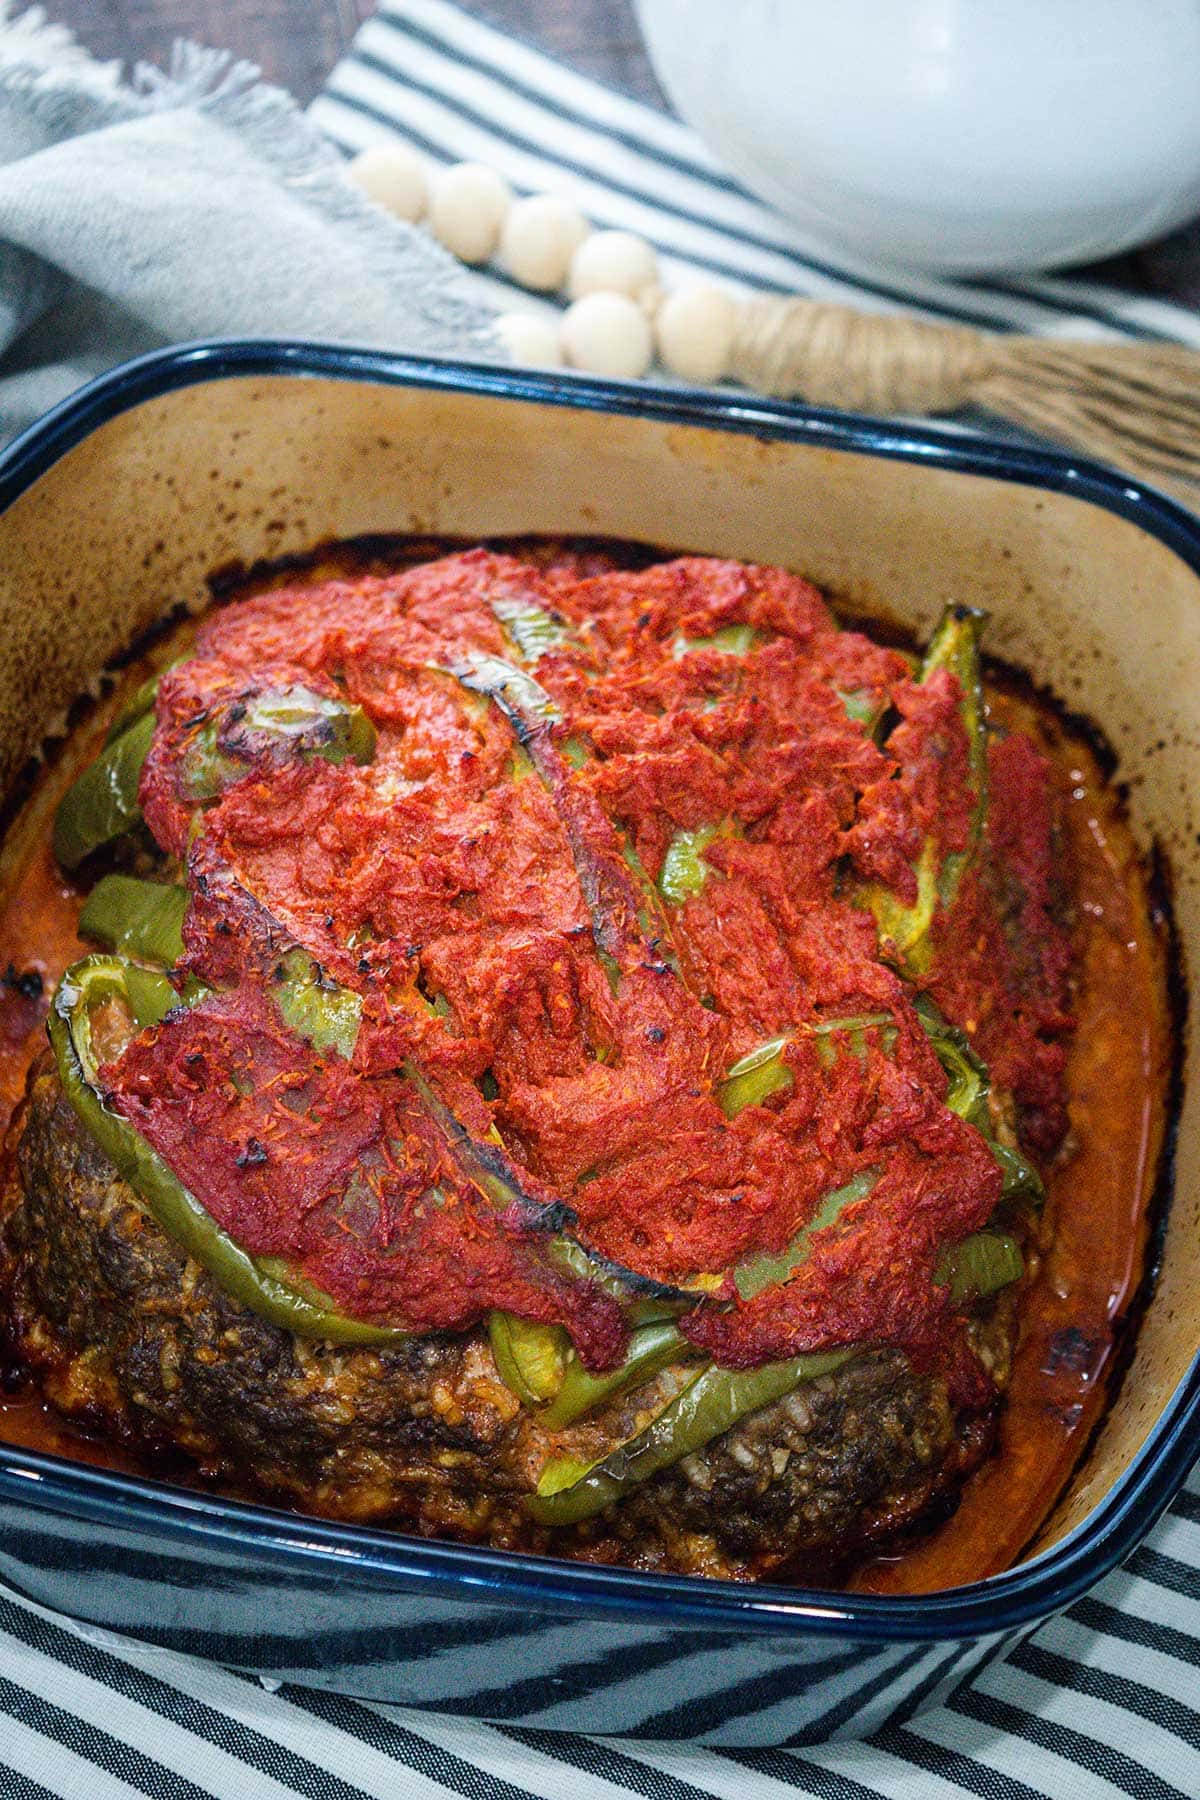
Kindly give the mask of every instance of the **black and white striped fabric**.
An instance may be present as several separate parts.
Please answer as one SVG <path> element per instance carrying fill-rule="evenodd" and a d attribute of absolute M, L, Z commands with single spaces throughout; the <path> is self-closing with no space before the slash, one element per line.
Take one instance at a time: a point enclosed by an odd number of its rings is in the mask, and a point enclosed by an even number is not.
<path fill-rule="evenodd" d="M 867 1740 L 802 1749 L 716 1750 L 478 1724 L 439 1715 L 370 1705 L 291 1685 L 270 1691 L 246 1676 L 70 1624 L 0 1592 L 0 1800 L 131 1800 L 140 1795 L 159 1800 L 407 1800 L 728 1800 L 784 1800 L 788 1792 L 832 1800 L 1182 1800 L 1200 1796 L 1200 1475 L 1195 1476 L 1156 1531 L 1125 1568 L 933 1710 Z"/>
<path fill-rule="evenodd" d="M 1078 278 L 955 282 L 878 271 L 819 249 L 773 211 L 750 197 L 683 124 L 590 80 L 484 25 L 445 0 L 383 0 L 378 13 L 358 34 L 352 54 L 338 66 L 309 116 L 349 153 L 399 135 L 436 162 L 476 159 L 498 168 L 520 192 L 553 191 L 575 202 L 594 225 L 638 231 L 657 246 L 667 285 L 684 271 L 703 270 L 732 285 L 847 302 L 869 308 L 915 311 L 927 317 L 1040 334 L 1179 341 L 1200 347 L 1200 315 L 1179 306 Z M 543 304 L 490 275 L 493 297 L 501 306 Z"/>
<path fill-rule="evenodd" d="M 1197 1800 L 1200 1795 L 1200 1473 L 1126 1568 L 932 1710 L 866 1741 L 799 1750 L 711 1750 L 500 1727 L 353 1702 L 299 1687 L 270 1690 L 239 1674 L 71 1624 L 0 1592 L 0 1800 L 129 1800 L 286 1800 L 435 1800 L 454 1794 L 473 1800 L 781 1800 L 789 1791 L 826 1800 L 1119 1800 Z M 741 192 L 682 125 L 616 95 L 489 30 L 442 0 L 387 0 L 312 109 L 319 126 L 350 152 L 396 132 L 441 161 L 480 158 L 502 169 L 521 191 L 552 189 L 572 197 L 596 223 L 638 229 L 658 245 L 669 278 L 688 264 L 746 284 L 1025 330 L 1200 341 L 1200 319 L 1178 308 L 1075 280 L 965 285 L 878 277 L 816 254 L 788 227 Z"/>

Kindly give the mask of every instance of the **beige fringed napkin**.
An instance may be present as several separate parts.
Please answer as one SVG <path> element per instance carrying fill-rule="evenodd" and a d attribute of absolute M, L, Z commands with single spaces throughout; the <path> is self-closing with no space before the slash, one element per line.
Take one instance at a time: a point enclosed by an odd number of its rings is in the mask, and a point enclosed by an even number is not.
<path fill-rule="evenodd" d="M 115 67 L 97 65 L 36 11 L 14 20 L 0 0 L 0 440 L 93 375 L 132 355 L 166 343 L 217 335 L 322 338 L 421 353 L 477 355 L 488 350 L 488 308 L 468 297 L 469 278 L 430 238 L 371 206 L 345 174 L 342 157 L 281 92 L 258 83 L 256 69 L 217 52 L 180 44 L 168 73 L 142 66 L 125 84 Z"/>

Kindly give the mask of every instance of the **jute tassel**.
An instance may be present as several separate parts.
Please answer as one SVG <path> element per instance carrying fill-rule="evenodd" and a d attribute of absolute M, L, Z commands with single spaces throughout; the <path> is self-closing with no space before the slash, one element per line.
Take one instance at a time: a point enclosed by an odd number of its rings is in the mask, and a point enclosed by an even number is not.
<path fill-rule="evenodd" d="M 752 299 L 741 306 L 731 374 L 755 391 L 855 411 L 917 415 L 949 413 L 971 406 L 1010 420 L 1137 475 L 1200 509 L 1200 353 L 1179 346 L 1075 342 L 996 334 L 796 299 Z"/>

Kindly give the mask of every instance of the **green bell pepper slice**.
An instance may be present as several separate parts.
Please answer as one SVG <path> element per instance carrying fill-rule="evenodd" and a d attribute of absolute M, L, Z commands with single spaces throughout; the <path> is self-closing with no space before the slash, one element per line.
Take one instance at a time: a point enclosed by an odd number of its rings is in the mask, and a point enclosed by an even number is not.
<path fill-rule="evenodd" d="M 286 952 L 273 972 L 272 989 L 273 998 L 285 1025 L 308 1042 L 323 1056 L 333 1052 L 348 1061 L 353 1056 L 361 1020 L 362 1000 L 357 993 L 342 986 L 326 975 L 321 965 L 304 949 L 298 947 Z"/>
<path fill-rule="evenodd" d="M 678 1313 L 721 1286 L 720 1277 L 702 1275 L 678 1290 L 664 1289 L 662 1297 L 633 1298 L 627 1312 L 635 1327 L 626 1358 L 618 1368 L 594 1374 L 583 1369 L 557 1327 L 512 1320 L 520 1330 L 516 1345 L 493 1338 L 493 1349 L 503 1380 L 528 1405 L 550 1404 L 538 1416 L 549 1429 L 560 1429 L 671 1363 L 695 1353 L 673 1322 Z M 814 1215 L 782 1252 L 765 1252 L 749 1257 L 733 1270 L 733 1281 L 743 1301 L 775 1283 L 784 1282 L 805 1259 L 813 1235 L 836 1221 L 844 1208 L 868 1196 L 879 1176 L 875 1169 L 863 1171 L 824 1198 Z M 551 1259 L 574 1277 L 596 1280 L 614 1297 L 628 1303 L 635 1278 L 627 1271 L 606 1270 L 596 1255 L 562 1235 L 550 1244 Z M 540 1382 L 529 1374 L 529 1369 L 552 1371 Z"/>
<path fill-rule="evenodd" d="M 1043 1180 L 1036 1168 L 1020 1151 L 989 1136 L 989 1147 L 1000 1166 L 1002 1174 L 1002 1198 L 1011 1201 L 1021 1198 L 1027 1199 L 1038 1210 L 1045 1200 L 1045 1188 Z"/>
<path fill-rule="evenodd" d="M 814 1037 L 823 1064 L 830 1065 L 836 1053 L 829 1041 L 837 1034 L 846 1033 L 856 1054 L 865 1054 L 865 1033 L 868 1029 L 893 1027 L 894 1021 L 891 1012 L 879 1012 L 820 1020 L 797 1027 L 795 1031 L 764 1041 L 733 1064 L 714 1089 L 714 1096 L 727 1117 L 734 1117 L 748 1106 L 761 1104 L 773 1094 L 792 1086 L 793 1077 L 786 1061 L 786 1050 L 797 1036 Z"/>
<path fill-rule="evenodd" d="M 319 695 L 299 684 L 217 709 L 183 753 L 182 772 L 186 792 L 198 803 L 210 801 L 247 771 L 248 763 L 221 744 L 235 707 L 242 708 L 234 724 L 274 739 L 302 756 L 315 756 L 336 764 L 349 760 L 365 765 L 374 757 L 376 736 L 373 724 L 360 707 Z M 63 797 L 56 814 L 53 833 L 53 852 L 63 868 L 73 871 L 91 854 L 135 829 L 143 819 L 137 797 L 141 771 L 156 729 L 153 701 L 158 678 L 154 678 L 137 693 L 111 726 L 108 740 L 97 759 L 76 779 Z M 150 703 L 139 713 L 134 710 L 147 697 Z M 125 717 L 132 721 L 118 731 Z"/>
<path fill-rule="evenodd" d="M 78 935 L 121 955 L 171 968 L 183 954 L 182 929 L 188 898 L 185 886 L 152 882 L 115 874 L 104 876 L 91 891 L 79 917 Z"/>
<path fill-rule="evenodd" d="M 110 745 L 135 723 L 154 711 L 162 674 L 155 674 L 146 679 L 117 711 L 110 723 L 104 744 Z"/>
<path fill-rule="evenodd" d="M 960 1117 L 985 1133 L 990 1127 L 988 1101 L 990 1082 L 987 1068 L 962 1030 L 949 1024 L 928 994 L 918 994 L 914 1001 L 914 1008 L 948 1078 L 946 1105 Z"/>
<path fill-rule="evenodd" d="M 673 640 L 672 653 L 677 661 L 692 652 L 709 650 L 732 656 L 744 656 L 763 641 L 763 634 L 748 624 L 738 623 L 720 628 L 708 637 L 692 639 L 680 634 Z"/>
<path fill-rule="evenodd" d="M 674 1317 L 720 1286 L 720 1277 L 702 1276 L 694 1278 L 690 1284 L 674 1285 L 643 1276 L 583 1245 L 572 1233 L 574 1218 L 570 1214 L 570 1223 L 546 1242 L 549 1260 L 563 1275 L 593 1282 L 604 1292 L 624 1305 L 631 1324 L 651 1323 Z"/>
<path fill-rule="evenodd" d="M 665 901 L 674 906 L 680 906 L 689 898 L 702 891 L 714 871 L 704 858 L 704 852 L 717 838 L 736 835 L 736 826 L 732 820 L 722 820 L 690 830 L 679 830 L 668 845 L 658 879 L 658 887 Z"/>
<path fill-rule="evenodd" d="M 140 775 L 156 726 L 153 712 L 144 714 L 108 744 L 65 793 L 55 815 L 52 843 L 55 859 L 69 872 L 98 850 L 133 831 L 143 820 L 138 798 Z"/>
<path fill-rule="evenodd" d="M 792 1034 L 784 1034 L 757 1046 L 733 1064 L 714 1090 L 718 1103 L 727 1116 L 732 1118 L 749 1106 L 761 1104 L 773 1094 L 793 1086 L 793 1076 L 784 1059 L 786 1050 L 792 1041 Z"/>
<path fill-rule="evenodd" d="M 587 748 L 578 740 L 569 740 L 561 751 L 551 740 L 550 728 L 563 718 L 551 696 L 527 670 L 500 658 L 475 654 L 446 672 L 470 693 L 486 697 L 509 723 L 517 742 L 515 767 L 520 768 L 523 756 L 542 782 L 562 823 L 590 919 L 597 957 L 615 995 L 621 984 L 621 952 L 630 950 L 630 916 L 637 922 L 637 947 L 646 961 L 662 963 L 678 980 L 680 972 L 660 898 L 632 844 L 621 838 L 621 852 L 628 878 L 595 851 L 580 826 L 572 802 L 570 774 L 589 760 Z"/>
<path fill-rule="evenodd" d="M 1009 1234 L 986 1229 L 942 1249 L 933 1280 L 950 1287 L 952 1300 L 985 1297 L 1023 1275 L 1024 1263 L 1018 1242 Z M 879 1177 L 877 1170 L 866 1170 L 824 1198 L 813 1217 L 781 1253 L 763 1252 L 748 1259 L 734 1269 L 734 1281 L 742 1300 L 749 1300 L 770 1285 L 786 1282 L 806 1257 L 815 1233 L 835 1223 L 845 1208 L 867 1198 Z"/>
<path fill-rule="evenodd" d="M 402 1069 L 441 1134 L 463 1177 L 500 1212 L 510 1212 L 545 1231 L 546 1260 L 560 1273 L 570 1279 L 592 1282 L 610 1297 L 628 1306 L 631 1322 L 679 1311 L 694 1303 L 697 1294 L 719 1284 L 719 1278 L 691 1289 L 675 1287 L 641 1276 L 581 1244 L 570 1232 L 576 1221 L 571 1209 L 560 1201 L 542 1202 L 525 1191 L 499 1134 L 493 1127 L 490 1141 L 478 1142 L 439 1096 L 418 1066 L 409 1058 Z M 531 1345 L 536 1332 L 552 1332 L 557 1328 L 524 1321 Z"/>
<path fill-rule="evenodd" d="M 524 663 L 533 664 L 550 651 L 567 645 L 579 647 L 578 636 L 567 622 L 534 603 L 512 599 L 493 598 L 489 605 L 517 657 Z"/>
<path fill-rule="evenodd" d="M 886 708 L 886 701 L 881 701 L 874 689 L 867 688 L 846 690 L 835 689 L 847 717 L 851 720 L 862 725 L 867 735 L 872 735 Z"/>
<path fill-rule="evenodd" d="M 439 673 L 448 673 L 465 688 L 495 704 L 509 721 L 520 744 L 527 748 L 531 739 L 546 727 L 559 721 L 563 716 L 548 692 L 523 668 L 502 658 L 473 652 L 465 661 Z"/>
<path fill-rule="evenodd" d="M 607 1404 L 621 1394 L 642 1384 L 674 1362 L 695 1359 L 699 1354 L 672 1322 L 666 1320 L 637 1327 L 632 1334 L 626 1356 L 620 1367 L 595 1374 L 585 1369 L 573 1351 L 569 1352 L 560 1386 L 538 1414 L 539 1423 L 547 1430 L 560 1430 Z"/>
<path fill-rule="evenodd" d="M 79 934 L 125 956 L 173 967 L 183 953 L 182 926 L 188 900 L 187 888 L 108 874 L 94 887 L 80 915 Z M 336 1053 L 349 1061 L 354 1052 L 362 1011 L 361 996 L 330 979 L 309 952 L 298 946 L 286 952 L 273 971 L 271 992 L 284 1024 L 323 1054 Z"/>
<path fill-rule="evenodd" d="M 180 999 L 166 978 L 108 955 L 93 955 L 72 966 L 61 980 L 49 1014 L 48 1029 L 65 1095 L 87 1132 L 169 1238 L 211 1275 L 222 1291 L 274 1325 L 306 1337 L 350 1345 L 396 1345 L 412 1335 L 403 1329 L 369 1324 L 341 1313 L 330 1299 L 305 1282 L 303 1289 L 280 1277 L 281 1266 L 272 1258 L 269 1267 L 247 1253 L 222 1229 L 146 1140 L 125 1120 L 109 1109 L 97 1084 L 98 1054 L 92 1027 L 92 1012 L 102 1002 L 115 1001 L 127 1008 L 139 1031 L 160 1022 Z"/>
<path fill-rule="evenodd" d="M 934 1282 L 948 1288 L 951 1301 L 956 1304 L 987 1297 L 1020 1278 L 1024 1272 L 1024 1261 L 1018 1241 L 1009 1234 L 984 1229 L 954 1244 L 946 1246 L 940 1254 L 934 1275 Z"/>
<path fill-rule="evenodd" d="M 750 1300 L 768 1286 L 785 1282 L 808 1255 L 814 1235 L 835 1223 L 846 1208 L 866 1198 L 879 1180 L 878 1169 L 862 1170 L 842 1186 L 825 1195 L 812 1217 L 781 1252 L 758 1252 L 735 1267 L 732 1275 L 741 1300 Z"/>
<path fill-rule="evenodd" d="M 948 853 L 938 874 L 938 898 L 943 909 L 951 908 L 963 876 L 976 855 L 981 841 L 986 817 L 988 780 L 986 725 L 980 644 L 987 617 L 983 611 L 957 604 L 947 609 L 928 647 L 921 667 L 921 681 L 926 681 L 938 669 L 945 668 L 957 677 L 961 689 L 960 714 L 967 739 L 969 764 L 975 799 L 971 814 L 968 844 L 963 851 Z"/>
<path fill-rule="evenodd" d="M 987 750 L 980 645 L 986 614 L 964 605 L 948 606 L 928 646 L 920 668 L 919 681 L 925 683 L 937 670 L 946 669 L 957 677 L 961 692 L 959 709 L 968 744 L 969 766 L 974 797 L 966 849 L 942 855 L 934 839 L 926 839 L 914 868 L 918 892 L 912 905 L 898 900 L 890 890 L 875 882 L 864 886 L 858 900 L 875 916 L 884 955 L 908 976 L 919 976 L 928 970 L 932 957 L 931 930 L 937 910 L 952 907 L 965 873 L 977 855 L 983 834 L 987 804 Z"/>
<path fill-rule="evenodd" d="M 1001 1198 L 1011 1202 L 1025 1197 L 1037 1208 L 1045 1199 L 1044 1181 L 1035 1167 L 1019 1150 L 998 1142 L 994 1136 L 989 1105 L 990 1081 L 988 1071 L 964 1032 L 948 1023 L 930 997 L 922 993 L 913 1004 L 948 1077 L 947 1106 L 981 1133 L 1002 1172 Z"/>
<path fill-rule="evenodd" d="M 527 1499 L 527 1509 L 538 1522 L 553 1526 L 571 1525 L 596 1514 L 653 1475 L 701 1449 L 735 1425 L 743 1417 L 786 1396 L 803 1382 L 834 1371 L 861 1352 L 853 1347 L 770 1363 L 753 1370 L 735 1371 L 710 1365 L 700 1371 L 648 1426 L 631 1439 L 606 1451 L 603 1457 L 588 1465 L 570 1457 L 552 1458 L 543 1469 L 536 1493 Z"/>
<path fill-rule="evenodd" d="M 487 1324 L 490 1344 L 498 1372 L 505 1385 L 526 1407 L 536 1407 L 554 1399 L 562 1386 L 567 1368 L 568 1340 L 561 1328 L 523 1319 L 502 1310 L 493 1310 L 488 1316 Z"/>
<path fill-rule="evenodd" d="M 622 834 L 622 857 L 634 880 L 635 915 L 648 949 L 658 956 L 677 979 L 682 979 L 678 957 L 671 940 L 669 927 L 663 908 L 659 890 L 651 880 L 633 843 Z"/>
<path fill-rule="evenodd" d="M 700 1370 L 640 1433 L 589 1463 L 567 1456 L 551 1458 L 542 1471 L 536 1493 L 527 1499 L 527 1509 L 539 1523 L 564 1527 L 592 1516 L 624 1497 L 637 1485 L 709 1444 L 748 1414 L 781 1399 L 805 1381 L 834 1371 L 862 1352 L 853 1347 L 805 1355 L 746 1371 L 732 1371 L 710 1364 Z M 934 1279 L 948 1287 L 954 1304 L 993 1293 L 1023 1274 L 1023 1263 L 1017 1242 L 1005 1234 L 982 1231 L 942 1251 Z M 559 1429 L 581 1415 L 586 1408 L 566 1412 L 560 1395 L 539 1417 L 546 1426 Z M 778 1276 L 765 1271 L 762 1285 Z M 669 1354 L 658 1368 L 675 1359 Z M 815 1219 L 808 1230 L 819 1228 Z"/>

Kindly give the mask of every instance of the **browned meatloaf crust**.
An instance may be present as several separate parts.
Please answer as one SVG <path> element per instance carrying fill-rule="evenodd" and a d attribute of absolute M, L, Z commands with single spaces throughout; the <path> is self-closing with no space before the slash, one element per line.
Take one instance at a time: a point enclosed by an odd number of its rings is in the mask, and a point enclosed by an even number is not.
<path fill-rule="evenodd" d="M 38 1373 L 46 1398 L 80 1424 L 157 1459 L 186 1453 L 209 1479 L 321 1514 L 522 1549 L 708 1575 L 829 1574 L 876 1542 L 925 1522 L 950 1506 L 962 1480 L 988 1450 L 989 1419 L 955 1420 L 942 1378 L 917 1376 L 899 1351 L 869 1353 L 765 1408 L 584 1525 L 552 1531 L 526 1520 L 520 1502 L 550 1448 L 583 1449 L 610 1439 L 618 1407 L 552 1441 L 499 1380 L 485 1333 L 431 1335 L 388 1350 L 345 1349 L 296 1339 L 231 1300 L 161 1232 L 79 1126 L 47 1058 L 34 1071 L 0 1211 L 0 1286 L 6 1291 L 10 1362 Z M 1010 1289 L 972 1333 L 1000 1387 L 1006 1378 L 1015 1307 Z"/>

